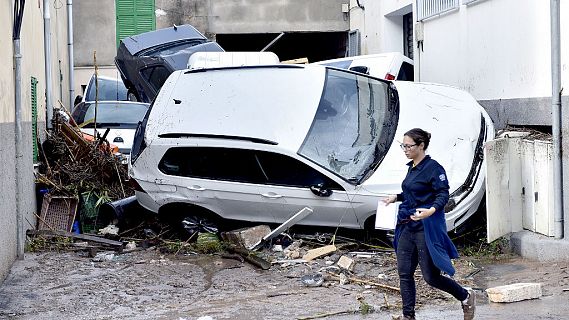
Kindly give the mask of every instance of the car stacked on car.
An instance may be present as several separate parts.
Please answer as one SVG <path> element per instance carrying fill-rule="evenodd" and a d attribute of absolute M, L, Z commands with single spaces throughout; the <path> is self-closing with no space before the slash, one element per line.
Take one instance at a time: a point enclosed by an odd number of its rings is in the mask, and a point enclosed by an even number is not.
<path fill-rule="evenodd" d="M 485 166 L 482 160 L 484 142 L 494 137 L 493 125 L 488 115 L 472 96 L 458 89 L 442 85 L 382 80 L 368 74 L 321 65 L 276 65 L 233 67 L 174 71 L 165 82 L 146 116 L 137 129 L 131 155 L 129 174 L 137 183 L 136 198 L 142 206 L 154 212 L 167 214 L 185 208 L 194 214 L 265 223 L 282 223 L 304 207 L 309 207 L 314 211 L 298 224 L 360 229 L 372 226 L 379 201 L 387 195 L 400 192 L 400 184 L 406 173 L 406 159 L 399 146 L 404 132 L 414 127 L 421 127 L 431 132 L 433 137 L 429 153 L 446 168 L 451 191 L 451 199 L 446 209 L 447 229 L 455 229 L 476 211 L 484 193 Z"/>
<path fill-rule="evenodd" d="M 129 100 L 150 103 L 154 100 L 163 83 L 173 71 L 185 69 L 191 55 L 196 52 L 220 52 L 224 51 L 217 43 L 210 41 L 191 25 L 181 25 L 139 34 L 121 40 L 115 60 L 115 64 L 128 91 Z"/>

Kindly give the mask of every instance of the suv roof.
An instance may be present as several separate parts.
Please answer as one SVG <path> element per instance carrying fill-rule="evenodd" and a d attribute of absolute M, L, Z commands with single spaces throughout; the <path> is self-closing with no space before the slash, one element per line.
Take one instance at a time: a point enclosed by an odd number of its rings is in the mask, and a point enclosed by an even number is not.
<path fill-rule="evenodd" d="M 190 56 L 187 65 L 187 69 L 204 69 L 208 68 L 231 67 L 245 66 L 262 65 L 272 65 L 280 63 L 278 56 L 272 52 L 196 52 Z"/>

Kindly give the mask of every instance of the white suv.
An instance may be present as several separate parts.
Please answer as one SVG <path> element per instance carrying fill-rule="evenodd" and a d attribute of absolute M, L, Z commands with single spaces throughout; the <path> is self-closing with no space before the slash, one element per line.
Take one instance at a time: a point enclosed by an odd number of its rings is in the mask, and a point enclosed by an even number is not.
<path fill-rule="evenodd" d="M 476 211 L 484 192 L 485 167 L 482 159 L 484 142 L 494 136 L 493 125 L 486 112 L 468 93 L 447 86 L 400 81 L 388 82 L 359 73 L 316 65 L 282 65 L 258 66 L 176 71 L 168 78 L 137 131 L 131 154 L 130 175 L 137 183 L 136 198 L 142 206 L 154 212 L 177 213 L 184 211 L 237 220 L 267 223 L 282 223 L 306 206 L 314 211 L 298 223 L 306 225 L 337 226 L 358 229 L 373 225 L 378 202 L 388 194 L 398 193 L 407 169 L 407 161 L 399 145 L 404 132 L 415 127 L 421 127 L 431 132 L 433 138 L 429 148 L 430 154 L 446 168 L 451 189 L 451 199 L 447 207 L 447 226 L 449 230 L 455 228 Z"/>

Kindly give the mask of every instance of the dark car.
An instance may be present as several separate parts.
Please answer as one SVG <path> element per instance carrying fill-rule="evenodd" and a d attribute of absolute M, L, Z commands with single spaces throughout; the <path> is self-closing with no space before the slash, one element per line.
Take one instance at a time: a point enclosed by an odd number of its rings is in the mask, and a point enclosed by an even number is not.
<path fill-rule="evenodd" d="M 191 25 L 181 25 L 149 32 L 125 38 L 121 42 L 115 58 L 115 63 L 128 90 L 128 96 L 129 100 L 149 103 L 153 101 L 164 82 L 173 71 L 187 68 L 188 59 L 194 52 L 203 51 L 217 52 L 224 51 L 217 43 L 210 41 Z"/>

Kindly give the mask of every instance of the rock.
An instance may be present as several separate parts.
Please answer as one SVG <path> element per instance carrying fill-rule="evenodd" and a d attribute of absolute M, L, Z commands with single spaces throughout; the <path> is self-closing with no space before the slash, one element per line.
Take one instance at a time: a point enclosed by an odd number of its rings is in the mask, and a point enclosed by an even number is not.
<path fill-rule="evenodd" d="M 354 265 L 355 265 L 355 261 L 352 259 L 346 256 L 341 256 L 337 263 L 337 265 L 341 268 L 349 271 L 353 271 Z"/>
<path fill-rule="evenodd" d="M 348 283 L 349 282 L 349 278 L 343 273 L 342 272 L 339 276 L 339 281 L 340 285 L 344 285 Z"/>
<path fill-rule="evenodd" d="M 226 241 L 246 248 L 250 248 L 260 242 L 265 236 L 271 232 L 270 226 L 265 225 L 261 225 L 249 228 L 244 228 L 228 232 L 221 233 L 222 239 Z"/>
<path fill-rule="evenodd" d="M 517 283 L 513 284 L 495 287 L 486 289 L 490 302 L 513 302 L 538 298 L 542 296 L 541 285 L 540 283 Z"/>
<path fill-rule="evenodd" d="M 131 241 L 127 243 L 125 247 L 125 251 L 131 251 L 135 249 L 137 248 L 135 247 L 137 247 L 135 242 L 133 241 Z"/>

